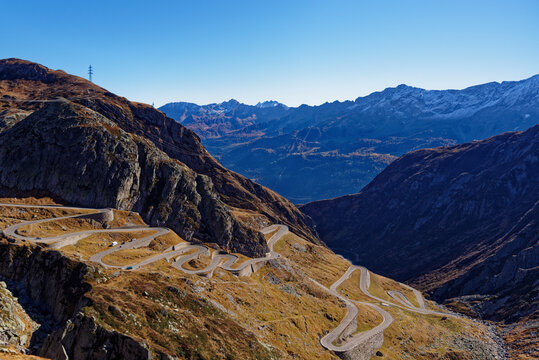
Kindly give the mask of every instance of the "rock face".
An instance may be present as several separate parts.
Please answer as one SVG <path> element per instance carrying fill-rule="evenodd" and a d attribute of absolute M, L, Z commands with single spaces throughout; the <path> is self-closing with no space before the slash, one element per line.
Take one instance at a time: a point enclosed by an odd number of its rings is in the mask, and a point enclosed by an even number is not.
<path fill-rule="evenodd" d="M 171 103 L 160 108 L 167 114 L 198 133 L 209 151 L 217 156 L 224 165 L 262 183 L 297 203 L 304 203 L 358 192 L 393 160 L 407 152 L 422 148 L 451 145 L 489 137 L 506 131 L 525 130 L 539 121 L 539 74 L 526 80 L 478 85 L 461 90 L 428 90 L 402 85 L 350 101 L 326 103 L 319 106 L 302 106 L 295 108 L 287 108 L 281 105 L 265 108 L 231 102 L 201 106 L 185 103 Z"/>
<path fill-rule="evenodd" d="M 62 256 L 59 252 L 52 251 L 48 252 L 33 248 L 7 244 L 0 244 L 0 277 L 8 280 L 17 282 L 22 284 L 31 302 L 46 310 L 52 317 L 53 321 L 57 324 L 65 322 L 76 314 L 87 303 L 82 295 L 89 290 L 89 286 L 83 280 L 86 273 L 86 266 L 80 263 L 75 263 Z"/>
<path fill-rule="evenodd" d="M 111 207 L 139 212 L 150 225 L 162 225 L 170 227 L 187 240 L 194 239 L 217 243 L 226 249 L 252 256 L 262 256 L 267 250 L 263 236 L 244 219 L 250 217 L 261 217 L 265 224 L 276 222 L 286 224 L 312 241 L 319 241 L 309 226 L 307 218 L 288 201 L 270 190 L 224 168 L 208 154 L 194 133 L 150 106 L 130 102 L 80 78 L 17 59 L 0 60 L 0 93 L 3 97 L 0 127 L 0 187 L 13 191 L 24 192 L 40 191 L 72 204 L 95 207 Z M 55 99 L 61 97 L 66 99 L 52 102 L 46 99 Z"/>
<path fill-rule="evenodd" d="M 0 349 L 4 349 L 15 348 L 19 351 L 26 348 L 30 340 L 29 334 L 33 332 L 38 325 L 28 316 L 18 301 L 7 287 L 6 283 L 0 280 Z"/>
<path fill-rule="evenodd" d="M 337 353 L 337 356 L 344 360 L 368 360 L 372 358 L 376 351 L 376 349 L 379 349 L 382 345 L 384 341 L 384 336 L 383 331 L 372 336 L 366 341 L 353 348 L 354 349 L 341 353 Z"/>
<path fill-rule="evenodd" d="M 78 314 L 72 319 L 68 320 L 65 326 L 48 337 L 43 346 L 40 352 L 40 356 L 55 360 L 74 359 L 86 360 L 99 359 L 122 359 L 145 360 L 151 359 L 150 351 L 141 343 L 128 336 L 112 331 L 107 330 L 95 324 L 92 318 Z"/>
<path fill-rule="evenodd" d="M 105 330 L 100 326 L 96 325 L 93 319 L 84 315 L 80 312 L 83 307 L 90 304 L 89 300 L 85 297 L 85 293 L 90 290 L 90 285 L 84 281 L 90 270 L 86 265 L 67 259 L 58 252 L 42 250 L 37 247 L 28 247 L 0 242 L 0 278 L 19 283 L 29 298 L 29 301 L 51 315 L 53 327 L 60 328 L 47 337 L 39 352 L 43 356 L 56 360 L 72 359 L 77 360 L 104 359 L 150 359 L 149 350 L 141 343 L 125 335 L 112 331 Z M 9 297 L 1 295 L 0 302 L 9 302 Z M 20 320 L 16 323 L 23 327 Z M 7 289 L 0 289 L 1 294 Z M 3 336 L 0 331 L 0 341 Z M 22 339 L 26 342 L 31 339 Z"/>
<path fill-rule="evenodd" d="M 307 204 L 300 209 L 312 217 L 323 240 L 334 250 L 375 271 L 403 281 L 408 281 L 441 299 L 467 295 L 483 295 L 479 313 L 490 319 L 510 321 L 531 314 L 538 309 L 539 221 L 539 124 L 524 132 L 507 133 L 484 140 L 452 147 L 421 150 L 409 153 L 394 162 L 358 194 Z"/>

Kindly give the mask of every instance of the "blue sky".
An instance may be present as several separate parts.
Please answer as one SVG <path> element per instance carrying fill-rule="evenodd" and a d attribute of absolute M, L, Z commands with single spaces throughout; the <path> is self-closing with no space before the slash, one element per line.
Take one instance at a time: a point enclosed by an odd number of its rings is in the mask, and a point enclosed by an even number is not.
<path fill-rule="evenodd" d="M 0 58 L 17 57 L 41 63 L 49 67 L 85 77 L 90 62 L 95 69 L 94 81 L 99 85 L 133 100 L 160 105 L 170 101 L 189 101 L 199 103 L 219 102 L 233 98 L 249 104 L 272 99 L 291 105 L 318 104 L 328 101 L 351 99 L 401 83 L 431 89 L 461 88 L 484 82 L 522 79 L 539 73 L 539 0 L 484 1 L 349 0 L 193 1 L 25 1 L 2 2 Z"/>

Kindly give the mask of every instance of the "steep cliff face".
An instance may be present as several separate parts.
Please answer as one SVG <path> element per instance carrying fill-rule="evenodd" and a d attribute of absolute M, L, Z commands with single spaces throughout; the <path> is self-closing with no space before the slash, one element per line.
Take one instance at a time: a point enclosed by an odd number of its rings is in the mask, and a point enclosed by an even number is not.
<path fill-rule="evenodd" d="M 5 282 L 0 281 L 0 352 L 5 351 L 22 351 L 29 346 L 30 336 L 38 326 L 26 313 L 18 300 L 8 288 Z"/>
<path fill-rule="evenodd" d="M 0 186 L 21 190 L 46 191 L 65 201 L 90 206 L 108 206 L 139 211 L 151 225 L 168 225 L 184 237 L 216 242 L 228 249 L 251 255 L 262 255 L 266 250 L 261 236 L 247 224 L 233 217 L 235 210 L 264 218 L 265 223 L 283 223 L 313 241 L 319 241 L 309 226 L 308 219 L 288 201 L 270 190 L 224 168 L 206 151 L 194 133 L 148 105 L 130 102 L 107 91 L 83 79 L 58 71 L 53 71 L 37 64 L 15 59 L 0 60 L 0 92 L 2 96 L 0 118 L 2 165 Z M 58 97 L 69 99 L 63 105 L 47 102 Z M 73 121 L 85 122 L 80 126 L 74 126 Z M 65 106 L 70 107 L 68 115 Z"/>
<path fill-rule="evenodd" d="M 72 317 L 87 303 L 83 295 L 89 290 L 89 285 L 85 283 L 83 279 L 86 274 L 86 266 L 67 259 L 58 252 L 52 252 L 42 251 L 37 247 L 18 246 L 0 242 L 0 277 L 22 284 L 30 300 L 49 313 L 57 324 L 65 322 Z"/>
<path fill-rule="evenodd" d="M 51 324 L 40 324 L 51 329 L 58 328 L 45 339 L 43 344 L 36 343 L 36 337 L 47 334 L 33 333 L 31 338 L 22 338 L 21 346 L 31 344 L 40 346 L 39 352 L 42 356 L 56 360 L 74 359 L 85 360 L 101 358 L 108 359 L 118 358 L 149 359 L 150 353 L 143 343 L 120 333 L 104 329 L 95 323 L 93 319 L 84 315 L 80 311 L 92 302 L 84 296 L 91 288 L 85 279 L 94 270 L 81 263 L 75 262 L 54 251 L 46 251 L 34 246 L 30 247 L 13 244 L 0 240 L 0 278 L 17 284 L 22 297 L 28 297 L 28 301 L 48 314 L 51 319 Z M 8 297 L 2 295 L 2 302 L 9 301 Z"/>
<path fill-rule="evenodd" d="M 466 295 L 484 295 L 479 299 L 478 312 L 487 318 L 510 320 L 532 314 L 537 308 L 537 281 L 539 261 L 539 225 L 538 221 L 539 193 L 539 126 L 535 126 L 524 132 L 507 133 L 484 140 L 452 147 L 415 151 L 396 160 L 359 194 L 307 204 L 301 210 L 313 218 L 320 236 L 332 248 L 357 262 L 387 275 L 414 283 L 440 299 Z"/>
<path fill-rule="evenodd" d="M 41 189 L 57 195 L 67 202 L 84 206 L 110 207 L 137 211 L 152 224 L 167 226 L 181 234 L 188 240 L 194 238 L 209 242 L 215 242 L 226 248 L 252 255 L 263 254 L 267 249 L 262 236 L 251 230 L 242 228 L 214 190 L 211 179 L 204 175 L 197 174 L 180 162 L 171 158 L 142 137 L 129 134 L 101 115 L 83 106 L 65 101 L 48 103 L 41 109 L 0 134 L 0 183 L 6 187 L 26 191 Z"/>

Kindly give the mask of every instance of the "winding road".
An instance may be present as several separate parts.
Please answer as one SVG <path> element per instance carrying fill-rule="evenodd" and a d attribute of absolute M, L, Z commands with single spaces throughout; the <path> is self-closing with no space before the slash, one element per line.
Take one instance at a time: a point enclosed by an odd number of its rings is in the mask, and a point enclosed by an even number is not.
<path fill-rule="evenodd" d="M 119 266 L 107 264 L 102 260 L 105 256 L 120 250 L 135 249 L 148 246 L 153 239 L 168 233 L 169 229 L 161 227 L 135 226 L 128 226 L 117 228 L 86 230 L 47 238 L 24 236 L 17 231 L 23 226 L 71 218 L 81 218 L 103 214 L 111 213 L 112 209 L 95 209 L 54 205 L 29 205 L 5 203 L 0 203 L 0 206 L 24 208 L 50 208 L 75 211 L 92 212 L 35 220 L 25 221 L 9 226 L 3 230 L 4 234 L 13 238 L 47 245 L 52 248 L 59 248 L 69 245 L 73 245 L 82 239 L 91 235 L 101 233 L 153 231 L 151 235 L 109 248 L 90 257 L 90 261 L 98 263 L 107 268 L 115 268 L 127 271 L 135 270 L 162 259 L 169 261 L 174 268 L 188 274 L 211 276 L 216 269 L 220 268 L 240 276 L 247 276 L 261 268 L 267 261 L 279 258 L 280 254 L 274 251 L 274 244 L 290 231 L 286 225 L 272 225 L 260 230 L 265 234 L 275 232 L 268 241 L 269 251 L 265 257 L 249 259 L 236 266 L 238 256 L 218 251 L 212 251 L 204 245 L 185 242 L 169 247 L 161 253 L 143 260 L 133 265 Z M 361 271 L 359 287 L 362 292 L 375 301 L 386 307 L 397 307 L 418 313 L 425 314 L 448 316 L 457 316 L 450 314 L 427 309 L 423 298 L 420 292 L 404 284 L 406 288 L 413 292 L 419 306 L 414 306 L 402 292 L 390 290 L 386 293 L 398 303 L 393 303 L 375 296 L 369 292 L 370 280 L 370 272 L 362 266 L 351 265 L 341 277 L 328 288 L 311 278 L 308 279 L 327 292 L 341 300 L 346 305 L 347 313 L 338 326 L 321 338 L 320 342 L 322 346 L 329 350 L 339 353 L 350 351 L 359 345 L 364 343 L 375 335 L 380 335 L 394 320 L 390 313 L 376 304 L 359 301 L 354 301 L 340 294 L 338 288 L 357 270 Z M 378 312 L 382 317 L 382 322 L 375 327 L 367 331 L 357 332 L 357 324 L 360 313 L 357 304 L 368 306 Z M 203 269 L 192 270 L 182 267 L 185 263 L 202 255 L 211 256 L 211 262 Z"/>
<path fill-rule="evenodd" d="M 241 276 L 246 276 L 257 270 L 270 260 L 278 258 L 279 254 L 273 251 L 273 246 L 281 237 L 289 232 L 288 227 L 284 225 L 272 225 L 260 231 L 265 234 L 278 230 L 268 241 L 269 251 L 265 257 L 250 259 L 237 266 L 233 267 L 239 258 L 235 255 L 216 251 L 212 252 L 209 248 L 203 245 L 186 242 L 171 246 L 162 253 L 151 257 L 133 265 L 118 266 L 105 263 L 102 258 L 119 250 L 135 249 L 149 246 L 152 240 L 170 232 L 169 228 L 141 226 L 128 226 L 116 228 L 85 230 L 78 232 L 72 232 L 59 236 L 43 238 L 22 235 L 18 231 L 21 227 L 41 223 L 71 218 L 83 218 L 111 212 L 111 209 L 96 209 L 76 207 L 68 207 L 56 205 L 29 205 L 5 203 L 0 203 L 0 206 L 24 208 L 48 208 L 77 211 L 92 211 L 89 213 L 77 214 L 36 220 L 24 221 L 10 226 L 3 230 L 4 234 L 13 238 L 47 245 L 51 248 L 57 249 L 66 246 L 75 244 L 82 239 L 94 234 L 105 233 L 148 231 L 155 231 L 151 235 L 115 246 L 91 256 L 89 260 L 108 268 L 115 268 L 130 271 L 163 259 L 172 261 L 172 266 L 188 274 L 211 275 L 218 267 Z M 182 267 L 185 263 L 202 255 L 211 256 L 212 260 L 206 268 L 197 270 L 192 270 Z"/>

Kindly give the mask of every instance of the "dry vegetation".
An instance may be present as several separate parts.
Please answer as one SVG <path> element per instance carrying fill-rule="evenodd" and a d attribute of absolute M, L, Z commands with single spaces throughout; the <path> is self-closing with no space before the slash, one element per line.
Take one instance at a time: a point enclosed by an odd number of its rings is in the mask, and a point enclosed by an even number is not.
<path fill-rule="evenodd" d="M 328 287 L 340 278 L 350 265 L 347 261 L 333 253 L 332 251 L 325 247 L 313 244 L 304 240 L 293 234 L 287 234 L 275 245 L 274 250 L 279 253 L 284 257 L 294 262 L 310 277 L 316 280 L 325 286 Z"/>
<path fill-rule="evenodd" d="M 109 224 L 111 228 L 117 227 L 128 226 L 132 225 L 142 226 L 146 225 L 138 213 L 133 212 L 129 211 L 114 210 L 114 220 Z"/>
<path fill-rule="evenodd" d="M 18 222 L 24 221 L 37 220 L 53 217 L 58 217 L 71 215 L 78 214 L 83 214 L 83 212 L 68 210 L 49 208 L 19 208 L 4 206 L 0 206 L 0 226 L 4 228 Z"/>
<path fill-rule="evenodd" d="M 25 236 L 36 237 L 52 237 L 62 235 L 69 233 L 87 230 L 102 229 L 102 225 L 98 222 L 83 218 L 69 218 L 65 219 L 53 220 L 40 223 L 21 226 L 17 231 L 17 233 Z"/>
<path fill-rule="evenodd" d="M 211 257 L 204 254 L 199 255 L 196 259 L 192 259 L 183 264 L 183 268 L 190 270 L 200 270 L 206 268 L 210 263 L 212 259 Z"/>
<path fill-rule="evenodd" d="M 0 351 L 0 360 L 48 360 L 48 359 L 36 356 L 31 355 L 19 354 L 4 354 Z"/>
<path fill-rule="evenodd" d="M 292 234 L 283 237 L 274 247 L 284 257 L 270 262 L 250 277 L 238 277 L 218 268 L 211 277 L 189 275 L 174 268 L 164 259 L 135 271 L 127 272 L 91 267 L 92 272 L 88 279 L 93 288 L 88 295 L 94 303 L 83 310 L 106 328 L 118 330 L 147 342 L 157 355 L 161 352 L 174 354 L 187 359 L 236 359 L 243 358 L 270 359 L 336 359 L 335 355 L 321 347 L 320 338 L 339 324 L 346 311 L 343 303 L 307 279 L 311 277 L 328 287 L 343 275 L 350 264 L 324 247 L 310 243 Z M 421 315 L 392 306 L 386 308 L 396 320 L 385 332 L 385 342 L 380 350 L 388 359 L 465 359 L 468 354 L 462 350 L 462 334 L 467 334 L 467 341 L 484 341 L 485 335 L 480 327 L 467 320 Z M 150 230 L 144 232 L 95 234 L 79 241 L 76 245 L 64 247 L 60 250 L 70 257 L 86 260 L 92 255 L 106 249 L 114 241 L 120 243 L 147 236 L 154 232 Z M 105 257 L 104 261 L 112 265 L 128 265 L 157 254 L 184 240 L 171 232 L 153 240 L 148 247 L 130 250 L 121 250 Z M 371 293 L 392 302 L 386 290 L 400 290 L 416 305 L 415 295 L 397 282 L 371 273 Z M 360 271 L 356 271 L 337 290 L 353 301 L 374 302 L 359 289 Z M 380 314 L 368 306 L 357 304 L 360 311 L 357 331 L 367 331 L 383 321 Z M 51 212 L 35 209 L 19 213 L 0 208 L 3 221 L 13 221 L 51 216 Z M 115 226 L 142 223 L 137 214 L 116 211 Z M 211 257 L 201 257 L 185 264 L 185 268 L 198 269 L 207 267 Z M 60 221 L 61 225 L 74 232 L 79 223 Z M 52 220 L 41 231 L 56 231 L 59 225 Z M 236 266 L 249 259 L 236 253 L 239 257 Z M 275 232 L 265 235 L 268 240 Z M 79 232 L 86 224 L 81 222 Z M 52 216 L 66 215 L 55 212 Z"/>
<path fill-rule="evenodd" d="M 145 237 L 156 232 L 152 231 L 142 231 L 144 232 L 122 233 L 106 233 L 94 234 L 82 239 L 75 244 L 61 248 L 61 251 L 69 255 L 74 255 L 78 258 L 88 260 L 93 255 L 105 250 L 112 245 L 113 241 L 119 244 L 130 241 L 133 239 L 137 239 Z M 141 248 L 136 250 L 145 250 Z M 106 257 L 104 259 L 105 262 Z"/>
<path fill-rule="evenodd" d="M 382 299 L 387 300 L 391 302 L 396 302 L 392 297 L 388 295 L 387 291 L 391 290 L 398 291 L 404 294 L 407 298 L 414 306 L 419 307 L 419 304 L 412 290 L 395 281 L 379 275 L 375 274 L 371 272 L 370 277 L 370 283 L 369 292 L 373 295 Z"/>

